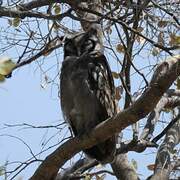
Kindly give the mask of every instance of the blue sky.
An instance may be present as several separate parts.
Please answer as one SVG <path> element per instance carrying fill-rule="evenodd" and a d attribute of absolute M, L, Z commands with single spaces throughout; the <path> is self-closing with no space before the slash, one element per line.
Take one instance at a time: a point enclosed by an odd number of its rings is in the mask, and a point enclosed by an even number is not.
<path fill-rule="evenodd" d="M 14 161 L 23 161 L 30 157 L 31 157 L 30 151 L 28 149 L 22 142 L 12 137 L 8 137 L 7 134 L 21 138 L 33 149 L 33 153 L 37 153 L 41 151 L 42 147 L 42 142 L 46 142 L 48 138 L 59 132 L 55 129 L 22 129 L 22 127 L 10 128 L 4 128 L 4 124 L 20 124 L 25 123 L 34 125 L 38 126 L 43 125 L 54 125 L 59 123 L 62 119 L 59 103 L 57 96 L 57 89 L 51 85 L 44 89 L 41 88 L 42 79 L 40 71 L 34 71 L 35 65 L 31 65 L 22 68 L 18 71 L 14 72 L 12 78 L 6 80 L 6 82 L 0 84 L 0 100 L 1 104 L 0 113 L 1 117 L 0 132 L 0 164 L 3 165 L 7 161 L 11 162 Z M 149 164 L 153 163 L 154 156 L 150 151 L 146 151 L 141 154 L 133 153 L 129 153 L 129 160 L 133 159 L 137 161 L 138 165 L 138 173 L 146 176 L 151 172 L 145 167 Z M 19 175 L 26 179 L 34 172 L 34 168 L 39 164 L 36 163 L 35 165 L 31 165 L 26 169 Z M 61 135 L 61 137 L 56 136 L 45 146 L 47 147 L 60 141 L 60 140 L 65 131 L 59 135 Z M 125 130 L 125 137 L 131 137 L 130 128 L 127 128 L 130 130 Z M 44 157 L 54 149 L 52 148 L 39 158 Z"/>
<path fill-rule="evenodd" d="M 8 79 L 4 84 L 0 84 L 0 94 L 1 109 L 0 107 L 1 121 L 0 128 L 4 128 L 4 124 L 20 124 L 25 123 L 35 125 L 54 125 L 60 123 L 60 119 L 63 120 L 60 113 L 59 102 L 57 98 L 52 97 L 51 88 L 48 88 L 45 90 L 40 87 L 40 78 L 39 73 L 34 73 L 33 70 L 28 67 L 24 67 L 20 71 L 13 74 L 12 78 Z M 0 130 L 0 160 L 1 166 L 6 160 L 11 161 L 24 160 L 28 157 L 30 157 L 29 151 L 26 146 L 16 139 L 11 137 L 3 136 L 3 134 L 7 134 L 20 137 L 30 146 L 35 153 L 40 152 L 41 148 L 42 141 L 45 135 L 49 137 L 54 134 L 57 130 L 53 132 L 45 130 L 37 129 L 23 129 L 20 127 L 18 128 L 8 128 Z"/>
<path fill-rule="evenodd" d="M 1 104 L 0 111 L 0 115 L 1 119 L 0 124 L 0 165 L 3 165 L 6 161 L 10 162 L 15 161 L 23 161 L 32 156 L 28 148 L 23 142 L 11 136 L 19 137 L 30 146 L 34 154 L 38 153 L 45 148 L 47 148 L 54 144 L 60 142 L 67 130 L 67 128 L 63 129 L 61 133 L 56 128 L 46 129 L 35 129 L 31 128 L 25 129 L 18 127 L 5 128 L 5 124 L 21 124 L 25 123 L 37 126 L 50 125 L 55 125 L 62 122 L 62 117 L 58 95 L 58 89 L 56 84 L 49 84 L 43 89 L 45 74 L 51 78 L 55 77 L 61 64 L 62 58 L 62 53 L 58 52 L 58 59 L 52 57 L 51 55 L 44 58 L 38 63 L 34 63 L 15 71 L 10 79 L 7 79 L 5 83 L 0 83 L 0 100 Z M 133 159 L 137 161 L 138 165 L 138 173 L 146 176 L 139 176 L 144 180 L 151 172 L 147 170 L 147 165 L 154 163 L 154 154 L 152 154 L 153 148 L 152 150 L 148 150 L 140 154 L 136 153 L 129 153 L 129 160 Z M 138 68 L 143 67 L 150 64 L 143 60 L 149 56 L 148 51 L 140 55 L 135 61 Z M 26 179 L 31 176 L 38 164 L 38 163 L 31 165 L 19 175 Z M 14 58 L 19 56 L 19 53 L 24 49 L 12 49 L 3 54 Z M 140 82 L 140 78 L 137 74 L 132 77 L 134 83 L 133 90 L 134 92 L 139 88 Z M 112 60 L 109 54 L 109 62 L 111 62 L 111 67 L 115 70 L 119 69 L 116 61 Z M 126 139 L 132 137 L 131 128 L 124 131 L 124 136 Z M 37 158 L 42 159 L 56 148 L 54 147 L 49 150 Z M 40 65 L 42 61 L 43 63 L 41 67 L 45 71 L 50 67 L 54 67 L 44 74 L 40 70 Z M 7 21 L 6 20 L 2 22 L 6 25 Z M 59 66 L 54 66 L 58 61 Z M 116 81 L 117 86 L 120 81 Z M 43 33 L 45 33 L 47 29 L 45 29 Z M 58 82 L 58 77 L 55 81 Z M 47 145 L 44 147 L 44 142 Z M 147 72 L 149 69 L 143 71 Z M 76 160 L 77 159 L 73 159 L 72 162 Z"/>

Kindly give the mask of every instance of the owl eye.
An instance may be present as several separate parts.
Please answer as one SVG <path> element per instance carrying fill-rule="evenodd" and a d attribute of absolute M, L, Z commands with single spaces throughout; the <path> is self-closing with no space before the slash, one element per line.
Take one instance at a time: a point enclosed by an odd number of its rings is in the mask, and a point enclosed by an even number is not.
<path fill-rule="evenodd" d="M 92 40 L 89 39 L 88 41 L 85 41 L 84 45 L 87 46 L 93 45 L 92 44 Z"/>
<path fill-rule="evenodd" d="M 90 40 L 85 41 L 83 45 L 82 46 L 81 51 L 82 53 L 86 52 L 90 52 L 94 50 L 94 42 L 93 41 L 89 39 Z"/>
<path fill-rule="evenodd" d="M 64 50 L 64 55 L 67 56 L 77 56 L 77 48 L 74 43 L 71 39 L 67 39 L 69 40 L 66 42 L 65 41 Z"/>

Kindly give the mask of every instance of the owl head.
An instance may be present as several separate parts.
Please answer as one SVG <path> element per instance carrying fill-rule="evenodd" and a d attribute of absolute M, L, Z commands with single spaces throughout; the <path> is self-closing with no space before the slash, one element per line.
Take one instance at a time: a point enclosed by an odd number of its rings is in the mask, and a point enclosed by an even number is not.
<path fill-rule="evenodd" d="M 102 51 L 102 46 L 98 37 L 97 30 L 95 29 L 91 29 L 87 32 L 79 33 L 74 35 L 68 36 L 65 38 L 64 47 L 64 58 L 66 58 L 68 56 L 74 56 L 79 57 L 85 54 L 100 51 Z"/>

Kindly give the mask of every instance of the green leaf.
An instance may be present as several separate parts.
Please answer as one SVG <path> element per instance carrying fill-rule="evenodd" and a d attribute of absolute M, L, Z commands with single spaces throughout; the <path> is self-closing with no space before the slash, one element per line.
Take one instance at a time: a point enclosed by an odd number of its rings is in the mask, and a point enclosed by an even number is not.
<path fill-rule="evenodd" d="M 159 26 L 157 27 L 166 27 L 168 23 L 168 21 L 160 20 L 157 25 Z"/>
<path fill-rule="evenodd" d="M 115 72 L 112 72 L 112 74 L 113 78 L 118 79 L 119 79 L 119 73 Z"/>
<path fill-rule="evenodd" d="M 5 81 L 5 76 L 0 74 L 0 83 Z"/>
<path fill-rule="evenodd" d="M 153 56 L 157 56 L 160 52 L 159 48 L 154 47 L 152 50 L 152 54 Z"/>
<path fill-rule="evenodd" d="M 11 73 L 13 69 L 16 65 L 9 57 L 1 57 L 0 60 L 0 74 L 5 76 L 6 75 L 10 74 Z"/>
<path fill-rule="evenodd" d="M 17 17 L 12 20 L 12 24 L 14 27 L 18 27 L 20 25 L 21 19 Z"/>
<path fill-rule="evenodd" d="M 54 13 L 57 14 L 55 15 L 60 14 L 61 10 L 60 5 L 56 4 L 55 4 L 53 8 L 54 8 Z"/>
<path fill-rule="evenodd" d="M 0 176 L 3 176 L 5 173 L 5 167 L 4 166 L 0 166 Z"/>
<path fill-rule="evenodd" d="M 85 175 L 85 178 L 83 179 L 87 180 L 91 180 L 91 176 L 89 175 Z"/>

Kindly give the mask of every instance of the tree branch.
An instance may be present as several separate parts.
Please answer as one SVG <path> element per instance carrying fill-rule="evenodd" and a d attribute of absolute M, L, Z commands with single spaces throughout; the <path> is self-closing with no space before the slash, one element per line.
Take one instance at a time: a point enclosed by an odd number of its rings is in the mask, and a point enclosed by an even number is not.
<path fill-rule="evenodd" d="M 129 164 L 127 157 L 127 155 L 125 154 L 121 154 L 117 156 L 115 160 L 111 165 L 112 168 L 117 178 L 118 179 L 133 180 L 137 180 L 139 179 L 135 170 L 131 164 Z"/>
<path fill-rule="evenodd" d="M 2 16 L 14 18 L 18 17 L 22 19 L 26 18 L 27 17 L 41 18 L 51 20 L 61 20 L 65 17 L 71 16 L 71 13 L 72 9 L 69 9 L 64 13 L 56 15 L 51 15 L 38 12 L 27 11 L 13 10 L 9 8 L 8 9 L 6 8 L 0 7 L 0 17 L 4 17 Z"/>
<path fill-rule="evenodd" d="M 172 153 L 174 148 L 180 141 L 180 122 L 179 117 L 180 115 L 178 115 L 177 118 L 179 121 L 176 122 L 168 131 L 164 140 L 159 149 L 156 160 L 155 170 L 154 175 L 149 179 L 152 180 L 157 180 L 159 179 L 168 180 L 169 178 L 170 173 L 176 164 L 176 162 L 172 161 L 171 160 Z"/>
<path fill-rule="evenodd" d="M 159 119 L 161 111 L 162 111 L 164 107 L 165 108 L 174 109 L 172 108 L 176 107 L 180 105 L 180 98 L 178 97 L 169 97 L 168 90 L 167 92 L 158 103 L 155 108 L 150 114 L 148 117 L 147 122 L 144 128 L 142 133 L 141 134 L 140 139 L 148 140 L 152 138 L 153 133 L 155 126 Z"/>
<path fill-rule="evenodd" d="M 161 139 L 166 133 L 167 135 L 167 132 L 173 127 L 171 126 L 175 126 L 174 125 L 180 118 L 180 114 L 170 122 L 160 134 L 155 137 L 155 138 L 151 141 L 156 143 L 159 139 Z"/>
<path fill-rule="evenodd" d="M 44 161 L 39 167 L 31 178 L 31 180 L 50 180 L 55 178 L 60 167 L 62 167 L 64 163 L 74 155 L 83 149 L 89 148 L 98 143 L 103 141 L 112 136 L 112 135 L 121 131 L 125 128 L 143 118 L 150 112 L 152 111 L 162 96 L 176 79 L 180 74 L 180 56 L 171 58 L 164 62 L 159 65 L 151 81 L 149 86 L 138 100 L 131 106 L 123 111 L 119 113 L 114 117 L 108 119 L 97 126 L 89 133 L 85 134 L 80 137 L 75 137 L 69 140 L 63 144 L 47 157 Z M 159 69 L 163 69 L 159 74 L 155 74 Z"/>

